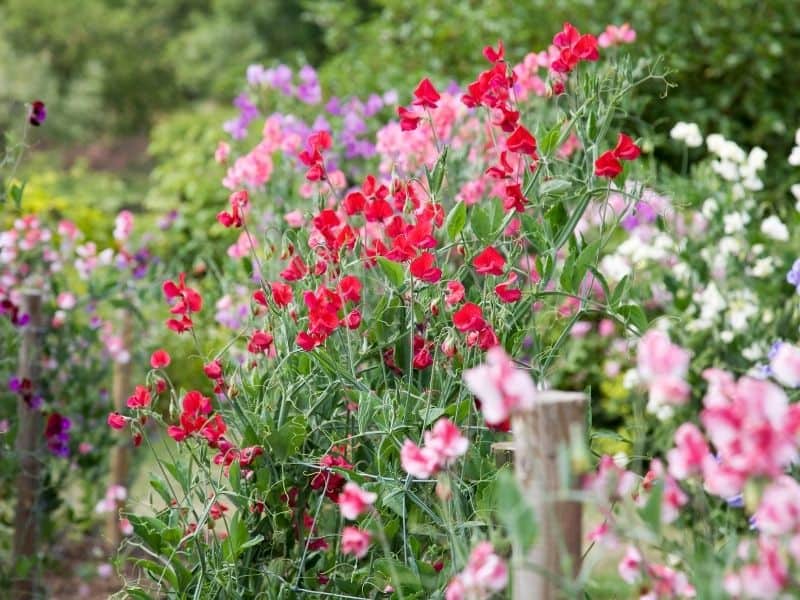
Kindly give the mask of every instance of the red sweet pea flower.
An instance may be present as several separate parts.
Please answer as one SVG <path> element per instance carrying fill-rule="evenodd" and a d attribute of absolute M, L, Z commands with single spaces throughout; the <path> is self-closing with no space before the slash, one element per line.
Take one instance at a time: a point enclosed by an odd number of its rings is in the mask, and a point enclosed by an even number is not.
<path fill-rule="evenodd" d="M 413 102 L 414 105 L 421 106 L 425 108 L 435 109 L 441 96 L 428 78 L 424 78 L 418 85 L 413 94 L 415 98 Z"/>
<path fill-rule="evenodd" d="M 252 335 L 247 347 L 248 351 L 255 354 L 266 352 L 273 346 L 273 337 L 270 333 L 263 331 L 255 331 Z"/>
<path fill-rule="evenodd" d="M 285 281 L 294 281 L 302 279 L 309 273 L 308 267 L 299 256 L 295 255 L 290 261 L 289 265 L 279 274 Z"/>
<path fill-rule="evenodd" d="M 497 50 L 496 50 L 491 46 L 486 46 L 483 50 L 483 55 L 489 62 L 494 63 L 502 62 L 504 59 L 504 48 L 502 40 L 499 40 Z"/>
<path fill-rule="evenodd" d="M 326 175 L 323 159 L 322 152 L 328 149 L 332 146 L 332 138 L 329 132 L 324 130 L 312 133 L 307 140 L 306 147 L 298 156 L 299 160 L 309 168 L 306 174 L 306 178 L 310 181 L 319 181 L 325 179 Z"/>
<path fill-rule="evenodd" d="M 502 275 L 506 261 L 503 255 L 493 247 L 490 246 L 485 249 L 473 259 L 472 263 L 477 273 L 485 275 Z"/>
<path fill-rule="evenodd" d="M 344 301 L 355 302 L 360 302 L 362 285 L 360 281 L 356 276 L 348 275 L 341 279 L 338 285 L 338 291 Z"/>
<path fill-rule="evenodd" d="M 618 159 L 627 160 L 634 160 L 640 156 L 641 152 L 640 148 L 636 145 L 630 137 L 623 133 L 620 133 L 618 137 L 618 141 L 613 153 Z"/>
<path fill-rule="evenodd" d="M 622 172 L 622 165 L 616 156 L 615 156 L 613 151 L 605 151 L 595 162 L 595 175 L 599 177 L 614 178 Z"/>
<path fill-rule="evenodd" d="M 276 305 L 280 307 L 288 306 L 293 300 L 293 292 L 290 285 L 279 282 L 272 282 L 269 286 L 271 290 L 273 300 Z"/>
<path fill-rule="evenodd" d="M 107 419 L 107 424 L 114 429 L 119 430 L 123 429 L 126 426 L 127 418 L 117 412 L 110 412 Z"/>
<path fill-rule="evenodd" d="M 537 143 L 533 135 L 523 126 L 519 125 L 507 139 L 506 146 L 510 151 L 536 157 Z"/>
<path fill-rule="evenodd" d="M 524 212 L 528 200 L 522 193 L 521 185 L 517 183 L 513 184 L 510 184 L 505 187 L 505 195 L 502 200 L 504 208 L 507 211 L 514 209 L 519 212 Z"/>
<path fill-rule="evenodd" d="M 595 61 L 599 58 L 597 38 L 589 34 L 581 35 L 579 31 L 569 23 L 565 23 L 562 31 L 556 34 L 553 39 L 553 43 L 560 51 L 559 56 L 551 63 L 551 69 L 556 72 L 569 73 L 581 60 L 590 61 Z"/>
<path fill-rule="evenodd" d="M 243 224 L 243 218 L 249 203 L 249 198 L 247 190 L 239 190 L 230 195 L 229 200 L 231 207 L 231 212 L 222 211 L 217 215 L 217 219 L 225 228 L 236 227 L 241 227 Z"/>
<path fill-rule="evenodd" d="M 487 324 L 483 317 L 482 311 L 480 307 L 474 303 L 468 302 L 453 314 L 453 322 L 455 327 L 461 332 L 480 331 L 486 328 Z"/>
<path fill-rule="evenodd" d="M 134 394 L 129 397 L 126 403 L 129 408 L 133 409 L 144 408 L 150 405 L 151 401 L 151 397 L 149 391 L 145 386 L 137 385 L 135 388 Z"/>
<path fill-rule="evenodd" d="M 507 280 L 499 284 L 495 288 L 495 292 L 502 302 L 507 303 L 513 303 L 519 301 L 522 296 L 522 291 L 517 288 L 511 288 L 510 286 L 516 282 L 517 278 L 517 273 L 511 272 Z"/>
<path fill-rule="evenodd" d="M 348 193 L 343 202 L 343 207 L 346 213 L 351 216 L 363 212 L 366 205 L 367 199 L 363 193 L 356 191 Z"/>
<path fill-rule="evenodd" d="M 437 283 L 441 278 L 442 270 L 435 266 L 435 258 L 432 253 L 424 252 L 410 263 L 410 271 L 412 276 L 425 282 L 430 283 Z"/>
<path fill-rule="evenodd" d="M 172 314 L 184 314 L 190 312 L 199 312 L 202 307 L 202 298 L 200 294 L 192 288 L 185 285 L 185 273 L 181 273 L 177 284 L 171 280 L 165 281 L 162 286 L 162 290 L 168 301 L 178 298 L 178 301 L 174 303 L 170 311 Z"/>
<path fill-rule="evenodd" d="M 348 314 L 344 320 L 344 325 L 349 329 L 356 329 L 360 326 L 362 319 L 361 313 L 358 309 L 354 309 Z"/>
<path fill-rule="evenodd" d="M 317 335 L 306 332 L 299 332 L 296 338 L 296 344 L 302 349 L 309 352 L 324 342 L 324 338 Z"/>
<path fill-rule="evenodd" d="M 162 349 L 158 349 L 152 353 L 150 360 L 151 367 L 154 369 L 159 369 L 167 367 L 171 363 L 171 358 L 169 354 L 166 350 Z"/>
<path fill-rule="evenodd" d="M 416 113 L 404 107 L 401 106 L 397 108 L 397 113 L 400 119 L 401 131 L 409 131 L 414 130 L 417 128 L 422 117 Z"/>
<path fill-rule="evenodd" d="M 222 366 L 218 360 L 215 360 L 210 363 L 204 366 L 203 370 L 205 374 L 208 378 L 213 380 L 218 379 L 222 377 Z"/>

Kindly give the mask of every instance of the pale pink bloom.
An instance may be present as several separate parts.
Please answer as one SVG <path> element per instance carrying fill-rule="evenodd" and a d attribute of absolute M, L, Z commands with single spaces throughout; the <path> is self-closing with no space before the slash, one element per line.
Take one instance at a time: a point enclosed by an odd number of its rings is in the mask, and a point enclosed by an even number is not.
<path fill-rule="evenodd" d="M 450 581 L 445 591 L 445 600 L 465 600 L 467 599 L 465 587 L 460 578 L 457 576 Z"/>
<path fill-rule="evenodd" d="M 349 520 L 354 520 L 363 513 L 369 510 L 377 498 L 377 494 L 361 489 L 355 482 L 347 482 L 339 496 L 338 502 L 342 515 Z"/>
<path fill-rule="evenodd" d="M 63 310 L 71 310 L 76 306 L 77 302 L 76 296 L 71 292 L 60 292 L 57 297 L 56 303 L 58 307 Z"/>
<path fill-rule="evenodd" d="M 430 478 L 433 474 L 437 472 L 440 466 L 439 457 L 435 451 L 429 448 L 420 448 L 415 443 L 408 439 L 406 439 L 401 449 L 400 455 L 402 468 L 409 474 L 416 478 L 425 479 Z"/>
<path fill-rule="evenodd" d="M 677 430 L 674 436 L 676 447 L 667 453 L 667 458 L 670 475 L 679 480 L 701 472 L 703 465 L 710 457 L 709 447 L 703 435 L 693 423 L 684 423 Z"/>
<path fill-rule="evenodd" d="M 424 433 L 425 447 L 435 452 L 438 457 L 441 464 L 445 465 L 466 453 L 469 443 L 466 437 L 462 435 L 459 429 L 453 422 L 446 418 L 441 418 L 435 424 L 431 431 Z"/>
<path fill-rule="evenodd" d="M 248 256 L 251 250 L 257 248 L 258 244 L 256 240 L 245 231 L 241 231 L 239 236 L 236 242 L 228 248 L 227 253 L 231 258 L 238 259 Z"/>
<path fill-rule="evenodd" d="M 496 346 L 487 351 L 486 363 L 464 371 L 463 378 L 467 386 L 481 403 L 481 410 L 488 425 L 498 425 L 507 420 L 512 411 L 530 409 L 534 405 L 536 392 L 533 382 L 526 372 L 516 367 L 510 358 L 500 346 Z"/>
<path fill-rule="evenodd" d="M 118 241 L 126 241 L 130 236 L 133 230 L 134 224 L 134 214 L 127 210 L 122 210 L 117 216 L 115 220 L 115 227 L 113 233 L 114 239 Z"/>
<path fill-rule="evenodd" d="M 63 220 L 58 223 L 57 231 L 62 237 L 70 241 L 74 241 L 80 237 L 81 233 L 77 226 L 71 221 L 67 220 Z"/>
<path fill-rule="evenodd" d="M 780 344 L 779 348 L 770 362 L 770 366 L 776 380 L 785 386 L 792 388 L 800 387 L 800 348 L 794 345 L 785 342 Z"/>
<path fill-rule="evenodd" d="M 641 600 L 658 600 L 664 598 L 693 598 L 697 595 L 694 587 L 689 583 L 685 574 L 664 565 L 654 564 L 647 565 L 647 573 L 650 579 L 651 589 L 647 595 L 641 596 Z"/>
<path fill-rule="evenodd" d="M 583 483 L 583 488 L 592 493 L 602 506 L 608 506 L 613 503 L 631 495 L 637 482 L 637 476 L 632 472 L 620 467 L 611 456 L 605 455 L 600 460 L 596 473 L 588 474 Z"/>
<path fill-rule="evenodd" d="M 658 330 L 650 330 L 640 339 L 637 350 L 637 364 L 640 377 L 645 381 L 660 377 L 684 378 L 687 373 L 690 357 L 687 351 L 672 343 L 666 334 Z"/>
<path fill-rule="evenodd" d="M 616 330 L 616 326 L 613 320 L 605 318 L 601 320 L 598 326 L 598 331 L 601 337 L 606 337 L 613 336 Z"/>
<path fill-rule="evenodd" d="M 335 189 L 339 190 L 345 188 L 347 184 L 346 175 L 340 170 L 333 170 L 327 174 L 330 185 Z"/>
<path fill-rule="evenodd" d="M 618 571 L 620 576 L 626 583 L 631 584 L 635 583 L 642 578 L 642 557 L 639 551 L 634 546 L 629 546 L 625 554 L 618 564 Z"/>
<path fill-rule="evenodd" d="M 584 338 L 592 329 L 592 323 L 587 321 L 576 321 L 573 325 L 570 331 L 571 337 L 578 339 Z"/>
<path fill-rule="evenodd" d="M 616 45 L 627 44 L 633 43 L 636 39 L 636 32 L 627 22 L 620 26 L 608 25 L 605 31 L 599 35 L 597 39 L 599 47 L 604 48 Z"/>
<path fill-rule="evenodd" d="M 464 297 L 465 291 L 463 284 L 459 281 L 448 281 L 446 285 L 448 293 L 445 297 L 445 302 L 448 306 L 452 306 L 462 301 Z"/>
<path fill-rule="evenodd" d="M 702 468 L 708 492 L 726 497 L 741 492 L 744 482 L 751 477 L 780 477 L 787 467 L 798 460 L 798 435 L 800 431 L 800 405 L 789 403 L 788 398 L 781 388 L 769 381 L 743 377 L 734 382 L 731 376 L 719 371 L 710 371 L 705 374 L 710 382 L 707 395 L 704 401 L 705 407 L 700 416 L 709 441 L 714 446 L 717 461 L 706 461 Z"/>
<path fill-rule="evenodd" d="M 133 534 L 133 526 L 127 518 L 121 518 L 119 523 L 119 527 L 122 534 L 126 536 L 129 536 Z"/>
<path fill-rule="evenodd" d="M 341 548 L 342 553 L 346 555 L 350 554 L 359 559 L 364 557 L 368 553 L 371 537 L 368 531 L 361 530 L 356 527 L 347 526 L 342 529 Z"/>
<path fill-rule="evenodd" d="M 218 163 L 223 164 L 228 160 L 230 153 L 230 148 L 229 144 L 223 141 L 220 141 L 217 146 L 214 156 L 214 160 Z"/>
<path fill-rule="evenodd" d="M 288 226 L 294 228 L 301 228 L 304 224 L 304 218 L 302 212 L 298 210 L 294 210 L 284 215 L 284 219 Z"/>
<path fill-rule="evenodd" d="M 679 515 L 680 508 L 684 506 L 688 501 L 688 497 L 680 487 L 675 479 L 666 473 L 663 465 L 660 460 L 654 459 L 651 463 L 651 467 L 645 478 L 645 482 L 649 482 L 647 486 L 643 485 L 648 490 L 654 481 L 661 481 L 663 487 L 662 492 L 661 519 L 662 523 L 668 524 L 673 522 Z M 646 505 L 648 494 L 641 494 L 636 502 L 642 507 Z"/>
<path fill-rule="evenodd" d="M 492 544 L 486 540 L 479 543 L 473 548 L 465 568 L 459 576 L 470 598 L 470 593 L 477 596 L 482 593 L 499 591 L 507 587 L 508 571 L 504 560 L 494 552 Z"/>
<path fill-rule="evenodd" d="M 106 578 L 110 577 L 113 573 L 113 568 L 111 564 L 107 563 L 102 563 L 98 565 L 97 570 L 98 576 L 102 578 Z"/>
<path fill-rule="evenodd" d="M 770 484 L 764 491 L 758 508 L 754 516 L 757 529 L 764 534 L 776 536 L 797 532 L 800 522 L 800 484 L 790 476 L 782 476 Z"/>
<path fill-rule="evenodd" d="M 790 580 L 787 565 L 783 557 L 782 546 L 779 542 L 762 536 L 758 541 L 758 546 L 754 551 L 749 548 L 749 544 L 743 544 L 740 548 L 740 554 L 755 556 L 758 561 L 747 564 L 736 573 L 730 573 L 725 576 L 723 583 L 726 592 L 736 597 L 742 598 L 767 600 L 779 598 Z"/>

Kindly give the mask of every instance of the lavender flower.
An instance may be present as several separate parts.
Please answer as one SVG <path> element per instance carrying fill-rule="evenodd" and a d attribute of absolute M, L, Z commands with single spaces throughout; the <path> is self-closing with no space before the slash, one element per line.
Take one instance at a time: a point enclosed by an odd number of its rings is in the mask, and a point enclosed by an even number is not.
<path fill-rule="evenodd" d="M 786 276 L 786 281 L 792 285 L 795 286 L 797 293 L 800 293 L 800 259 L 798 259 L 794 262 L 792 267 Z"/>
<path fill-rule="evenodd" d="M 246 73 L 247 82 L 252 87 L 262 87 L 269 84 L 269 76 L 267 70 L 260 64 L 253 64 L 248 66 Z"/>
<path fill-rule="evenodd" d="M 266 84 L 287 96 L 291 96 L 293 92 L 292 87 L 292 71 L 288 66 L 281 64 L 274 68 L 266 71 L 265 78 Z"/>
<path fill-rule="evenodd" d="M 228 133 L 235 139 L 242 139 L 246 137 L 248 128 L 250 124 L 259 114 L 257 107 L 250 100 L 247 94 L 241 94 L 232 102 L 240 111 L 239 116 L 226 122 L 223 128 Z"/>

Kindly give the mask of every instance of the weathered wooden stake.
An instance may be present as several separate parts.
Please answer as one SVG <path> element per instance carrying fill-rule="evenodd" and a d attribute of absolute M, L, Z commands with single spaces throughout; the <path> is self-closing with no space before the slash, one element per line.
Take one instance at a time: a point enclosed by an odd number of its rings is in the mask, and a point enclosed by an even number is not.
<path fill-rule="evenodd" d="M 15 446 L 20 468 L 17 478 L 17 499 L 12 564 L 24 569 L 24 575 L 19 576 L 15 574 L 12 583 L 12 598 L 27 600 L 35 597 L 38 577 L 37 552 L 39 529 L 39 496 L 41 484 L 43 425 L 43 414 L 37 409 L 32 409 L 20 394 L 17 404 L 18 428 Z M 29 323 L 24 327 L 19 353 L 18 378 L 30 380 L 35 395 L 38 391 L 40 371 L 40 335 L 42 326 L 41 297 L 37 292 L 24 293 L 21 311 L 29 316 Z"/>
<path fill-rule="evenodd" d="M 574 576 L 580 567 L 581 549 L 581 522 L 582 512 L 581 503 L 562 499 L 571 486 L 568 475 L 568 446 L 576 434 L 583 434 L 586 397 L 582 392 L 539 391 L 535 408 L 512 417 L 512 428 L 514 443 L 514 469 L 522 494 L 533 509 L 538 522 L 538 536 L 535 544 L 524 557 L 520 551 L 514 551 L 514 600 L 554 600 L 559 597 L 559 579 L 563 576 Z"/>
<path fill-rule="evenodd" d="M 131 386 L 132 372 L 132 360 L 125 363 L 114 362 L 112 398 L 115 410 L 121 413 L 125 412 L 127 399 L 133 391 Z M 128 483 L 129 463 L 129 447 L 130 441 L 127 436 L 119 436 L 120 440 L 112 450 L 110 461 L 110 472 L 108 486 L 119 485 L 127 487 Z M 121 540 L 118 509 L 116 508 L 108 514 L 106 525 L 106 536 L 110 544 L 114 547 L 118 546 Z M 124 347 L 130 352 L 132 348 L 133 334 L 133 325 L 130 312 L 121 309 L 119 316 L 119 320 Z"/>

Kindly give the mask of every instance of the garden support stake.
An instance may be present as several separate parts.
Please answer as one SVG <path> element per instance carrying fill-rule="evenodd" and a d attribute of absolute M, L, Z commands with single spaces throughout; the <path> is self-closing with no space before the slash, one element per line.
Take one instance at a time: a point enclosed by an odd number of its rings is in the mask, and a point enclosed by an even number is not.
<path fill-rule="evenodd" d="M 43 417 L 40 410 L 31 406 L 21 394 L 17 402 L 18 428 L 16 448 L 20 468 L 16 483 L 17 489 L 17 503 L 14 527 L 13 562 L 15 570 L 12 585 L 12 597 L 21 600 L 27 600 L 35 597 L 37 590 L 38 559 L 37 554 L 39 531 L 39 504 L 42 464 Z M 41 311 L 41 296 L 35 292 L 27 292 L 23 295 L 22 312 L 28 315 L 29 321 L 23 330 L 19 352 L 18 379 L 30 381 L 34 394 L 38 393 L 40 370 L 42 316 Z"/>
<path fill-rule="evenodd" d="M 586 397 L 583 393 L 548 390 L 539 392 L 536 397 L 536 405 L 530 410 L 513 415 L 512 428 L 514 443 L 514 470 L 521 493 L 533 510 L 538 523 L 538 535 L 532 548 L 523 557 L 518 549 L 514 549 L 514 600 L 553 600 L 560 598 L 561 578 L 574 576 L 580 568 L 582 507 L 579 502 L 564 499 L 573 485 L 569 456 L 570 442 L 583 433 Z"/>
<path fill-rule="evenodd" d="M 119 485 L 127 488 L 128 482 L 130 451 L 129 447 L 130 437 L 120 436 L 121 438 L 112 450 L 110 460 L 109 486 Z M 113 383 L 112 391 L 114 410 L 123 413 L 126 407 L 126 402 L 132 391 L 132 360 L 125 362 L 115 362 L 113 369 Z M 115 548 L 119 545 L 121 538 L 119 523 L 119 505 L 107 515 L 106 528 L 106 536 L 110 544 Z M 131 312 L 121 309 L 119 316 L 122 340 L 125 348 L 131 351 L 133 336 L 133 326 Z"/>

